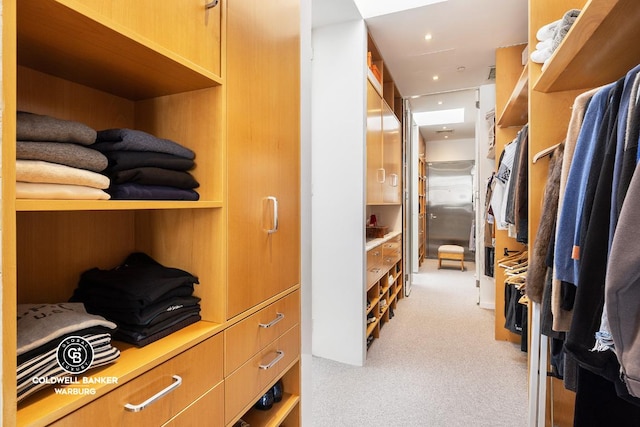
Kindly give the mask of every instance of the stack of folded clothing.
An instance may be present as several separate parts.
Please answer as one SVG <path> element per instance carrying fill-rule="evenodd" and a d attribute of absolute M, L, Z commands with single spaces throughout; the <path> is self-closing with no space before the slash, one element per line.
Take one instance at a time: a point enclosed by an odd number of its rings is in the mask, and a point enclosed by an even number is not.
<path fill-rule="evenodd" d="M 153 342 L 201 319 L 200 312 L 199 298 L 193 296 L 194 284 L 198 283 L 198 278 L 183 270 L 163 266 L 144 253 L 133 253 L 127 257 L 121 265 L 111 270 L 91 269 L 83 273 L 72 298 L 73 301 L 82 301 L 89 312 L 103 316 L 119 325 L 113 338 L 141 347 Z"/>
<path fill-rule="evenodd" d="M 100 316 L 88 314 L 82 303 L 60 303 L 58 304 L 19 304 L 17 308 L 18 317 L 17 324 L 17 400 L 21 400 L 50 384 L 60 383 L 57 379 L 70 375 L 58 361 L 57 348 L 68 337 L 81 337 L 88 341 L 94 351 L 88 370 L 114 362 L 120 355 L 119 350 L 111 345 L 111 335 L 117 325 Z"/>
<path fill-rule="evenodd" d="M 535 49 L 531 54 L 531 60 L 536 63 L 546 64 L 549 59 L 560 44 L 579 15 L 581 10 L 575 9 L 571 9 L 564 14 L 563 18 L 543 26 L 537 31 L 536 36 L 539 41 Z"/>
<path fill-rule="evenodd" d="M 194 201 L 199 199 L 199 194 L 193 190 L 200 185 L 188 171 L 194 167 L 195 152 L 171 140 L 159 138 L 139 130 L 123 129 L 109 129 L 97 132 L 97 141 L 95 148 L 105 154 L 109 160 L 109 166 L 104 173 L 111 179 L 111 186 L 108 191 L 113 199 L 170 200 L 189 200 Z"/>
<path fill-rule="evenodd" d="M 103 190 L 109 187 L 109 179 L 99 173 L 107 167 L 107 158 L 101 153 L 91 148 L 96 140 L 97 132 L 88 126 L 78 122 L 25 112 L 18 112 L 16 126 L 16 197 L 26 199 L 85 199 L 92 200 L 109 199 L 109 195 Z"/>

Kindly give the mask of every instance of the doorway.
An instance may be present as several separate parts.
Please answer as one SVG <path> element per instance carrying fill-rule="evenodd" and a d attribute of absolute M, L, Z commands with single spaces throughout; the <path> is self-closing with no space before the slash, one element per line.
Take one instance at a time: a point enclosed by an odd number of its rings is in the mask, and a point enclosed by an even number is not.
<path fill-rule="evenodd" d="M 465 250 L 465 260 L 474 261 L 475 257 L 470 247 L 474 217 L 473 194 L 473 170 L 476 163 L 472 160 L 458 161 L 432 162 L 427 163 L 427 200 L 426 213 L 427 219 L 426 248 L 427 258 L 437 258 L 438 246 L 449 244 L 462 246 Z"/>

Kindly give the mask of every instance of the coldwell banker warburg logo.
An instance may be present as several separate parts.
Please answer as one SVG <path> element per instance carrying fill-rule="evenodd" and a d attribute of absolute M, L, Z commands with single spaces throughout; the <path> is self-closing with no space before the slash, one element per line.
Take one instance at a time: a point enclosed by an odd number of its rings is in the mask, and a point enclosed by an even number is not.
<path fill-rule="evenodd" d="M 57 352 L 56 355 L 59 366 L 68 373 L 73 374 L 79 374 L 88 370 L 92 365 L 94 357 L 94 351 L 90 343 L 82 337 L 76 336 L 70 336 L 61 341 L 57 348 Z"/>

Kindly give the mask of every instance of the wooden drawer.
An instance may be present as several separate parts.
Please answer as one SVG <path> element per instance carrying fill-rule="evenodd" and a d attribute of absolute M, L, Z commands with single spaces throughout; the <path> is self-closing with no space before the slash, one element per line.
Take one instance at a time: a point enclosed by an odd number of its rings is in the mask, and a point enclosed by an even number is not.
<path fill-rule="evenodd" d="M 382 255 L 383 263 L 387 266 L 396 262 L 401 259 L 402 250 L 401 241 L 401 236 L 399 235 L 386 242 L 382 246 Z"/>
<path fill-rule="evenodd" d="M 184 426 L 197 427 L 203 427 L 220 426 L 224 425 L 224 383 L 222 382 L 214 388 L 213 388 L 175 417 L 162 426 L 164 427 L 180 427 Z"/>
<path fill-rule="evenodd" d="M 367 251 L 367 270 L 382 265 L 382 246 L 378 246 L 374 248 Z"/>
<path fill-rule="evenodd" d="M 74 426 L 92 425 L 129 426 L 156 426 L 165 423 L 217 384 L 223 380 L 222 364 L 223 350 L 222 334 L 218 334 L 143 374 L 54 423 L 54 426 Z M 157 393 L 175 383 L 174 375 L 178 375 L 182 380 L 182 384 L 140 411 L 132 412 L 125 409 L 126 404 L 138 405 Z"/>
<path fill-rule="evenodd" d="M 247 405 L 253 405 L 259 398 L 266 388 L 274 382 L 276 378 L 284 372 L 285 368 L 291 364 L 300 354 L 300 334 L 299 325 L 296 325 L 273 343 L 252 358 L 230 376 L 225 379 L 225 423 L 228 423 L 243 411 Z"/>
<path fill-rule="evenodd" d="M 224 331 L 225 347 L 225 377 L 229 375 L 257 353 L 266 347 L 294 325 L 299 323 L 300 315 L 300 291 L 295 292 L 277 301 Z"/>

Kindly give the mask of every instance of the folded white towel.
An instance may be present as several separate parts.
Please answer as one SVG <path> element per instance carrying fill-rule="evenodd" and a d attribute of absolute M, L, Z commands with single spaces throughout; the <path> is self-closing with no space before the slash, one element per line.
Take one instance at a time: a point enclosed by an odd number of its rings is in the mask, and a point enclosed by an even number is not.
<path fill-rule="evenodd" d="M 536 50 L 530 54 L 531 59 L 534 63 L 538 63 L 542 64 L 543 63 L 551 57 L 552 53 L 553 53 L 551 48 L 546 48 L 542 50 Z"/>
<path fill-rule="evenodd" d="M 553 38 L 556 27 L 561 23 L 562 19 L 547 24 L 542 27 L 537 31 L 536 36 L 539 41 L 542 41 Z"/>
<path fill-rule="evenodd" d="M 543 41 L 541 41 L 536 44 L 536 50 L 542 50 L 546 48 L 552 48 L 553 44 L 553 38 L 551 38 Z"/>

